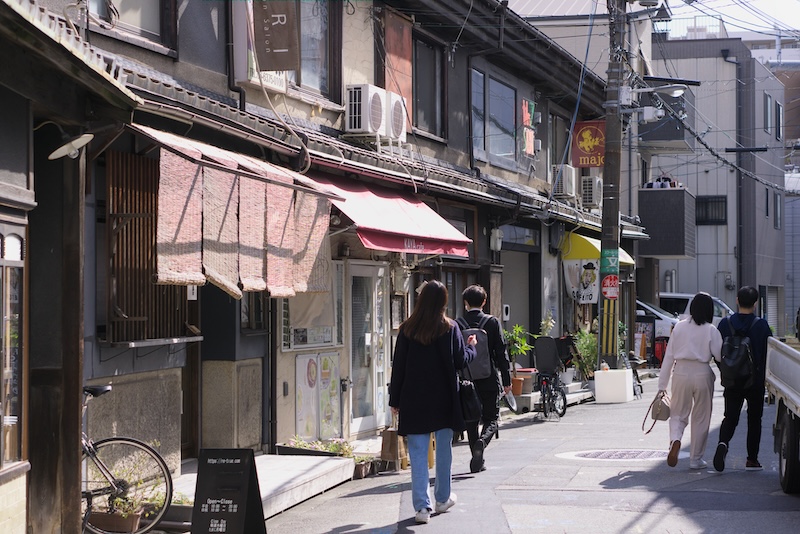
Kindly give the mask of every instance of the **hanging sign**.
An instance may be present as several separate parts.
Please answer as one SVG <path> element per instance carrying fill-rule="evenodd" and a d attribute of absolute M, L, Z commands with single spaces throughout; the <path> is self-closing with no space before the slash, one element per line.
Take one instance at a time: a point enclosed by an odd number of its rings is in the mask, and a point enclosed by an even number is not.
<path fill-rule="evenodd" d="M 272 1 L 254 0 L 252 4 L 254 39 L 253 45 L 258 61 L 259 71 L 270 71 L 299 70 L 300 66 L 299 49 L 299 41 L 297 25 L 297 3 L 293 1 Z"/>
<path fill-rule="evenodd" d="M 599 121 L 592 121 L 576 122 L 575 128 L 572 141 L 572 166 L 577 168 L 600 167 L 604 167 L 605 155 L 605 121 L 601 120 Z"/>

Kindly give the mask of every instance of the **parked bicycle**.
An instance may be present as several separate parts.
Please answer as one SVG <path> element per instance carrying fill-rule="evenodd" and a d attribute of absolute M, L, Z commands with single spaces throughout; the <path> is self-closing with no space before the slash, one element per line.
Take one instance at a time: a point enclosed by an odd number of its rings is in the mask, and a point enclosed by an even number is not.
<path fill-rule="evenodd" d="M 82 437 L 81 488 L 83 531 L 96 534 L 121 533 L 143 534 L 154 529 L 166 512 L 172 500 L 173 482 L 167 464 L 158 452 L 148 444 L 133 438 L 115 437 L 93 441 L 83 432 Z M 89 400 L 111 391 L 112 387 L 108 385 L 84 387 L 83 414 Z"/>
<path fill-rule="evenodd" d="M 556 414 L 559 418 L 565 415 L 567 407 L 567 403 L 566 394 L 558 373 L 550 374 L 539 373 L 538 378 L 538 382 L 540 393 L 540 400 L 543 414 L 545 418 L 552 414 Z"/>

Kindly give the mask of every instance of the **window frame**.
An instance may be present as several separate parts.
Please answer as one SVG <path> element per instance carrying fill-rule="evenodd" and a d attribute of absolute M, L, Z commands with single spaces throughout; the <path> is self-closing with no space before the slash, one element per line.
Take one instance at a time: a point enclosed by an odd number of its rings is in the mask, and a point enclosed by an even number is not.
<path fill-rule="evenodd" d="M 435 39 L 415 31 L 412 37 L 412 125 L 414 133 L 445 143 L 447 139 L 447 80 L 445 64 L 445 44 Z M 435 110 L 435 118 L 438 123 L 433 126 L 435 131 L 431 131 L 425 126 L 420 126 L 418 116 L 420 109 L 418 102 L 418 84 L 427 78 L 434 83 L 433 91 L 436 95 Z M 434 50 L 434 72 L 432 76 L 418 76 L 419 63 L 418 54 L 418 44 L 423 44 Z"/>
<path fill-rule="evenodd" d="M 772 103 L 773 101 L 771 94 L 764 92 L 764 131 L 771 134 L 772 124 L 772 119 L 773 107 Z"/>
<path fill-rule="evenodd" d="M 784 121 L 783 107 L 782 103 L 776 100 L 775 103 L 775 119 L 774 123 L 775 129 L 775 139 L 779 141 L 783 140 L 783 119 Z"/>
<path fill-rule="evenodd" d="M 504 77 L 498 73 L 473 67 L 470 73 L 470 116 L 472 136 L 472 147 L 474 158 L 508 170 L 517 170 L 519 162 L 522 156 L 518 133 L 522 127 L 521 122 L 521 101 L 518 88 Z M 509 156 L 493 153 L 491 139 L 494 134 L 490 134 L 492 111 L 492 83 L 494 83 L 508 89 L 513 93 L 513 101 L 510 107 L 513 118 L 513 124 L 511 130 L 511 143 L 513 147 L 513 156 Z M 483 97 L 482 108 L 483 114 L 483 132 L 477 132 L 474 124 L 475 114 L 475 99 L 474 76 L 475 72 L 482 76 L 483 86 L 481 93 Z M 476 139 L 481 138 L 480 146 L 476 146 Z"/>
<path fill-rule="evenodd" d="M 773 226 L 775 230 L 780 230 L 782 226 L 782 196 L 779 191 L 775 191 L 773 196 L 774 202 L 774 217 Z"/>
<path fill-rule="evenodd" d="M 105 25 L 110 19 L 103 13 L 98 13 L 94 8 L 90 8 L 92 15 L 103 22 L 103 26 L 92 21 L 90 25 L 91 31 L 100 34 L 172 57 L 177 57 L 177 33 L 178 15 L 177 0 L 158 0 L 158 13 L 160 24 L 160 32 L 157 39 L 143 34 L 141 30 L 137 32 L 133 29 L 127 29 L 118 25 L 112 28 Z M 140 0 L 128 0 L 136 3 Z M 127 0 L 116 0 L 117 3 Z"/>
<path fill-rule="evenodd" d="M 27 341 L 25 337 L 25 324 L 27 320 L 25 270 L 26 247 L 28 243 L 25 228 L 16 226 L 2 224 L 0 228 L 0 299 L 4 317 L 17 316 L 16 338 L 11 331 L 11 321 L 7 326 L 5 320 L 0 336 L 3 378 L 0 400 L 0 413 L 3 417 L 1 422 L 4 430 L 0 438 L 0 471 L 11 465 L 23 460 L 24 428 L 26 424 L 24 385 L 27 380 L 25 372 L 26 366 L 24 361 Z M 19 258 L 8 258 L 9 249 L 7 243 L 11 235 L 19 239 Z M 10 397 L 6 391 L 5 376 L 9 370 L 16 379 L 15 397 Z M 8 452 L 6 438 L 13 439 L 13 457 L 6 458 Z M 16 271 L 17 287 L 12 288 L 12 271 Z M 12 399 L 17 408 L 11 412 L 7 405 Z M 10 429 L 7 433 L 6 417 L 16 419 L 9 425 Z M 11 360 L 11 348 L 16 348 L 15 362 Z M 11 299 L 11 289 L 18 290 L 15 300 Z M 12 314 L 12 306 L 16 306 L 16 314 Z M 16 339 L 16 347 L 9 344 Z M 7 368 L 7 358 L 11 366 Z M 8 329 L 9 339 L 5 338 Z M 12 378 L 11 385 L 15 383 Z"/>
<path fill-rule="evenodd" d="M 696 225 L 714 226 L 727 225 L 727 196 L 723 195 L 705 195 L 696 197 L 695 216 L 695 221 Z M 724 214 L 724 217 L 711 217 L 711 214 L 716 212 L 718 214 Z"/>
<path fill-rule="evenodd" d="M 769 219 L 770 213 L 770 208 L 769 210 L 770 202 L 770 198 L 771 196 L 769 187 L 765 187 L 765 217 Z"/>
<path fill-rule="evenodd" d="M 291 320 L 291 312 L 290 299 L 286 298 L 278 299 L 278 306 L 281 337 L 281 352 L 293 352 L 316 348 L 323 348 L 340 347 L 344 345 L 344 292 L 345 276 L 344 265 L 342 261 L 332 261 L 334 267 L 330 295 L 330 303 L 333 308 L 333 322 L 330 342 L 308 343 L 296 343 L 293 334 L 294 329 Z"/>
<path fill-rule="evenodd" d="M 330 0 L 326 0 L 328 14 L 327 41 L 326 45 L 328 77 L 327 87 L 324 91 L 320 88 L 304 83 L 302 73 L 303 54 L 302 39 L 303 34 L 301 9 L 303 5 L 308 5 L 308 1 L 296 0 L 297 8 L 297 17 L 298 31 L 301 37 L 299 42 L 301 66 L 299 70 L 291 71 L 286 71 L 286 78 L 287 84 L 291 91 L 308 95 L 314 98 L 323 98 L 340 105 L 342 104 L 342 82 L 343 78 L 342 67 L 343 27 L 342 3 Z"/>

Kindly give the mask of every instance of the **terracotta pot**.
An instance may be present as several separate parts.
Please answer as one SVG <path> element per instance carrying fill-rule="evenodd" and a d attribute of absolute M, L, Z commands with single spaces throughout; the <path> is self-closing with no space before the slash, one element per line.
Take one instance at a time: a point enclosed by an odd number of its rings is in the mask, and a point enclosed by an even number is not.
<path fill-rule="evenodd" d="M 512 377 L 512 395 L 518 396 L 522 394 L 523 385 L 524 379 L 521 377 Z"/>

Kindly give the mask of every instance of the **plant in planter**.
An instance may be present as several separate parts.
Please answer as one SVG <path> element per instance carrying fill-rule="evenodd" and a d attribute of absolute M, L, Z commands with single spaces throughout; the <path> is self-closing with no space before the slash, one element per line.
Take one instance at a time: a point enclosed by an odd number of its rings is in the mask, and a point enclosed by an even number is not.
<path fill-rule="evenodd" d="M 597 365 L 598 345 L 598 334 L 588 330 L 579 329 L 575 337 L 575 343 L 579 356 L 575 361 L 575 365 L 580 372 L 584 380 L 592 379 Z"/>
<path fill-rule="evenodd" d="M 351 457 L 353 454 L 353 446 L 348 442 L 340 438 L 324 441 L 319 440 L 309 441 L 297 435 L 295 435 L 287 444 L 276 444 L 277 454 L 291 455 L 304 454 L 330 456 L 340 456 Z"/>
<path fill-rule="evenodd" d="M 355 465 L 353 479 L 359 479 L 364 478 L 369 475 L 372 469 L 372 465 L 375 457 L 369 456 L 354 456 L 353 459 L 355 461 Z"/>
<path fill-rule="evenodd" d="M 534 348 L 527 342 L 530 335 L 521 324 L 515 324 L 510 331 L 504 330 L 504 335 L 507 342 L 509 357 L 510 355 L 512 370 L 512 376 L 516 378 L 516 361 L 518 356 L 525 356 Z"/>

